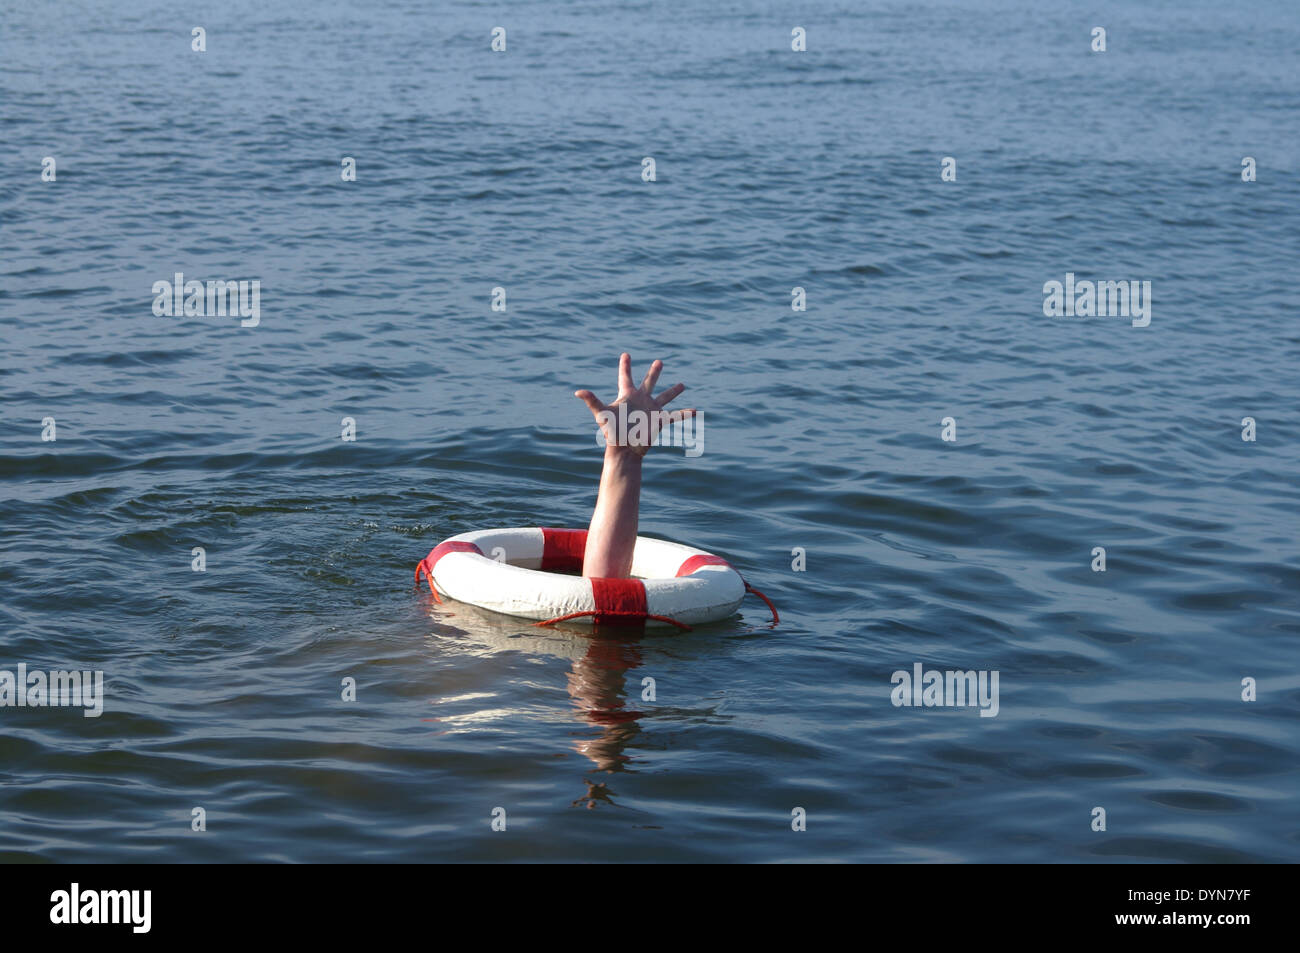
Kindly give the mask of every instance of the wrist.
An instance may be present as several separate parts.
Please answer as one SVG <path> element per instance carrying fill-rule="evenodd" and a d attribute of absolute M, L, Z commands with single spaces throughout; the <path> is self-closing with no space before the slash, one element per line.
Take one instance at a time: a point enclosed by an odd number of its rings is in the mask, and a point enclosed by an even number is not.
<path fill-rule="evenodd" d="M 607 445 L 605 449 L 605 462 L 607 466 L 624 469 L 635 468 L 639 470 L 645 451 L 638 452 L 637 449 L 629 446 Z"/>

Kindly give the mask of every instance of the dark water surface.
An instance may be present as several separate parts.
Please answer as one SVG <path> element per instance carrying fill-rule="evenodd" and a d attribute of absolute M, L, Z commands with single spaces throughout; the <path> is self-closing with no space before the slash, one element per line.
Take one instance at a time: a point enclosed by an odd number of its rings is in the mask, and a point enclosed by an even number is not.
<path fill-rule="evenodd" d="M 499 860 L 1245 861 L 1298 859 L 1300 337 L 1295 288 L 1300 177 L 1300 7 L 1293 3 L 845 3 L 799 4 L 220 3 L 181 13 L 166 3 L 4 4 L 0 44 L 0 591 L 0 667 L 103 669 L 106 711 L 0 708 L 0 857 L 9 860 Z M 707 419 L 702 457 L 662 449 L 648 462 L 641 530 L 724 554 L 783 610 L 777 629 L 752 599 L 736 620 L 677 636 L 591 641 L 581 628 L 550 632 L 413 592 L 412 567 L 439 539 L 477 527 L 586 524 L 601 460 L 576 386 L 610 395 L 619 350 L 663 359 Z M 154 317 L 152 285 L 180 271 L 193 278 L 261 280 L 260 326 L 217 317 Z M 1152 281 L 1152 320 L 1044 317 L 1042 285 L 1066 276 Z M 891 673 L 924 667 L 1000 672 L 1000 711 L 893 706 Z M 1088 49 L 1094 25 L 1110 31 L 1104 55 Z M 958 181 L 940 182 L 941 157 L 957 158 Z M 808 52 L 789 50 L 793 26 L 808 29 Z M 190 51 L 191 27 L 207 29 L 207 53 Z M 357 182 L 340 181 L 341 157 L 356 158 Z M 56 157 L 57 182 L 40 181 L 42 157 Z M 508 311 L 490 310 L 492 287 L 507 288 Z M 507 52 L 488 49 L 496 25 L 507 27 Z M 1258 161 L 1258 182 L 1241 181 L 1242 157 Z M 807 289 L 808 311 L 791 311 L 792 287 Z M 207 832 L 190 831 L 193 807 L 207 810 Z"/>

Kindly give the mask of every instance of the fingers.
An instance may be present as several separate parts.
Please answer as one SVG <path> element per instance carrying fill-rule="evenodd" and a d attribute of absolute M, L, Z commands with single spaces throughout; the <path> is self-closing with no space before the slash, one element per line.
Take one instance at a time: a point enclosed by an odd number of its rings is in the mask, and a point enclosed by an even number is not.
<path fill-rule="evenodd" d="M 631 376 L 631 359 L 629 353 L 625 352 L 620 355 L 618 378 L 618 387 L 620 396 L 633 390 L 634 387 Z"/>
<path fill-rule="evenodd" d="M 662 392 L 654 398 L 658 405 L 662 407 L 684 392 L 686 386 L 680 382 Z"/>
<path fill-rule="evenodd" d="M 575 392 L 575 396 L 582 400 L 593 414 L 597 415 L 606 408 L 601 402 L 590 390 L 579 390 Z"/>
<path fill-rule="evenodd" d="M 651 394 L 658 379 L 663 368 L 663 362 L 660 360 L 654 360 L 650 366 L 644 378 L 640 389 L 647 394 Z"/>
<path fill-rule="evenodd" d="M 697 412 L 695 408 L 690 408 L 669 412 L 668 419 L 670 423 L 679 422 L 687 418 L 694 416 Z"/>

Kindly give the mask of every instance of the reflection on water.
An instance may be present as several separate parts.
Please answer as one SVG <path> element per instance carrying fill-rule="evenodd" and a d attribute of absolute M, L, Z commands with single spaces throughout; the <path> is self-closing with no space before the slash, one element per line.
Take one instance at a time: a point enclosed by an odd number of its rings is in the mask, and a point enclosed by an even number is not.
<path fill-rule="evenodd" d="M 432 614 L 439 623 L 439 632 L 467 638 L 496 651 L 520 652 L 568 658 L 570 666 L 564 681 L 577 718 L 591 726 L 595 734 L 585 734 L 573 743 L 574 749 L 591 761 L 597 771 L 620 772 L 629 759 L 624 750 L 642 733 L 638 723 L 647 713 L 628 705 L 627 673 L 642 665 L 641 641 L 647 636 L 635 627 L 608 625 L 534 627 L 529 623 L 460 603 L 437 604 L 430 601 Z M 598 801 L 613 803 L 606 784 L 583 779 L 588 791 L 572 803 L 594 807 Z M 637 688 L 653 692 L 652 684 L 637 683 Z"/>
<path fill-rule="evenodd" d="M 624 750 L 640 733 L 639 721 L 645 713 L 626 707 L 626 673 L 640 665 L 641 659 L 637 637 L 625 633 L 599 631 L 601 627 L 595 627 L 584 656 L 573 660 L 567 679 L 568 690 L 579 715 L 599 729 L 596 736 L 581 740 L 576 745 L 577 750 L 593 761 L 598 769 L 613 772 L 621 769 L 626 757 Z"/>

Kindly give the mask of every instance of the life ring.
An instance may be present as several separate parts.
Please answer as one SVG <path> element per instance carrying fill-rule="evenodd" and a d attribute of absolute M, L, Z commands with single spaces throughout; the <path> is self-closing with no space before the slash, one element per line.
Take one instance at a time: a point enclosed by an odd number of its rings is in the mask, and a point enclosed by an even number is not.
<path fill-rule="evenodd" d="M 775 624 L 780 619 L 768 598 L 754 590 L 725 559 L 693 547 L 638 535 L 634 551 L 631 579 L 589 578 L 564 573 L 581 572 L 587 530 L 542 527 L 493 529 L 461 533 L 438 544 L 414 570 L 417 587 L 423 573 L 437 599 L 439 591 L 455 600 L 543 625 L 572 620 L 590 621 L 596 624 L 673 625 L 686 630 L 692 625 L 719 621 L 735 614 L 747 591 L 754 593 L 770 606 Z"/>

